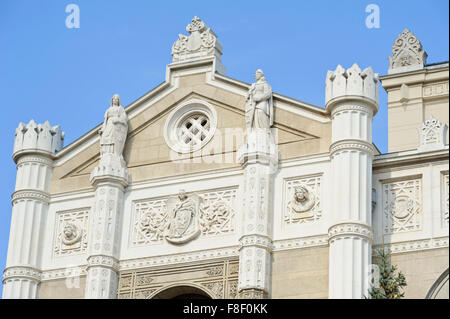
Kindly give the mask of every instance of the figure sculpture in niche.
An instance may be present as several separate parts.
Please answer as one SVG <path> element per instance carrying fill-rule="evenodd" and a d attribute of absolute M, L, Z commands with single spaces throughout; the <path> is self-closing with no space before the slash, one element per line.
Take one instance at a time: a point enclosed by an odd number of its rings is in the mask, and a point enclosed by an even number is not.
<path fill-rule="evenodd" d="M 251 131 L 255 129 L 262 129 L 269 130 L 273 124 L 273 106 L 272 89 L 266 80 L 262 70 L 258 69 L 255 73 L 255 78 L 256 82 L 251 85 L 246 97 L 246 122 L 247 130 Z"/>
<path fill-rule="evenodd" d="M 108 154 L 112 154 L 120 158 L 122 163 L 125 164 L 122 153 L 123 151 L 127 135 L 128 127 L 128 121 L 126 113 L 121 104 L 119 95 L 115 94 L 112 98 L 110 107 L 106 111 L 103 124 L 99 132 L 101 136 L 100 142 L 101 148 L 101 155 Z"/>

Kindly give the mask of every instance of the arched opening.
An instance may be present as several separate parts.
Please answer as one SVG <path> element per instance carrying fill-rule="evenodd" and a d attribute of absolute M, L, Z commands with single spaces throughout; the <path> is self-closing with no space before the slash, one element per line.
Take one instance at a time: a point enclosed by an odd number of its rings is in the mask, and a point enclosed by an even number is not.
<path fill-rule="evenodd" d="M 426 296 L 426 299 L 448 299 L 449 297 L 449 268 L 447 268 L 439 277 L 432 286 L 428 292 Z"/>
<path fill-rule="evenodd" d="M 202 288 L 186 285 L 180 285 L 166 288 L 159 292 L 154 295 L 152 299 L 197 299 L 195 300 L 202 299 L 213 299 L 208 293 L 201 289 Z"/>

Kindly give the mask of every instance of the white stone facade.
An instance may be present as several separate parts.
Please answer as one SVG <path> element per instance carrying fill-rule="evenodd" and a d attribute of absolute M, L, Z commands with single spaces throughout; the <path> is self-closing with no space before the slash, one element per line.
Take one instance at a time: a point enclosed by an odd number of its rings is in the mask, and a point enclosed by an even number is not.
<path fill-rule="evenodd" d="M 398 257 L 431 253 L 434 257 L 421 258 L 425 267 L 437 268 L 433 273 L 424 271 L 424 280 L 408 275 L 408 265 L 404 263 L 408 284 L 413 286 L 409 296 L 424 298 L 438 293 L 429 289 L 442 286 L 435 282 L 448 267 L 448 216 L 449 212 L 448 125 L 448 90 L 433 96 L 432 106 L 426 106 L 434 81 L 448 88 L 448 64 L 429 71 L 425 64 L 426 54 L 413 34 L 404 31 L 394 46 L 388 75 L 380 77 L 369 67 L 362 71 L 357 64 L 325 73 L 325 106 L 317 107 L 279 95 L 274 92 L 260 69 L 255 74 L 255 83 L 250 85 L 228 78 L 221 62 L 222 46 L 213 31 L 196 16 L 187 27 L 190 36 L 180 35 L 172 48 L 173 62 L 167 66 L 166 81 L 126 108 L 122 108 L 118 94 L 113 97 L 102 125 L 63 149 L 62 129 L 48 125 L 20 124 L 16 131 L 13 158 L 17 165 L 16 189 L 13 194 L 11 230 L 7 263 L 3 278 L 5 298 L 167 298 L 193 293 L 212 298 L 273 298 L 318 297 L 359 299 L 367 296 L 374 250 L 384 247 Z M 381 154 L 372 142 L 372 123 L 379 107 L 379 84 L 389 88 L 392 95 L 388 108 L 396 112 L 409 104 L 415 90 L 408 77 L 408 72 L 447 72 L 419 87 L 424 100 L 424 116 L 414 128 L 419 142 L 414 148 Z M 294 283 L 303 276 L 319 278 L 320 284 L 308 286 Z M 277 283 L 287 279 L 293 283 L 280 293 Z M 51 285 L 58 285 L 65 295 L 52 295 Z M 404 44 L 405 38 L 415 38 L 414 47 Z M 447 262 L 442 263 L 442 254 L 447 254 Z"/>

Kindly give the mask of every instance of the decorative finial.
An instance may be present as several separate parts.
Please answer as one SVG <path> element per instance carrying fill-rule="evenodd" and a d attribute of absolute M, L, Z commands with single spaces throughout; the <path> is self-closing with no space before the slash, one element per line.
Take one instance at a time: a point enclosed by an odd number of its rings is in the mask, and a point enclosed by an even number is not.
<path fill-rule="evenodd" d="M 417 39 L 413 33 L 407 29 L 404 29 L 402 33 L 398 36 L 394 43 L 392 47 L 392 52 L 393 56 L 389 56 L 389 67 L 388 74 L 391 74 L 405 72 L 422 69 L 426 63 L 427 55 L 425 51 L 423 50 L 421 42 Z"/>

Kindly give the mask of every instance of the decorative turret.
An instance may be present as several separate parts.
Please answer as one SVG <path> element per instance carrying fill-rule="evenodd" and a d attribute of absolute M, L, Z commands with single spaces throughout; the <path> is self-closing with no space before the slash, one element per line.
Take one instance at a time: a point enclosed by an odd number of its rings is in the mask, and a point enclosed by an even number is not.
<path fill-rule="evenodd" d="M 407 29 L 404 29 L 402 33 L 398 36 L 394 43 L 392 47 L 392 52 L 393 56 L 389 56 L 389 67 L 388 74 L 392 74 L 406 72 L 421 69 L 425 66 L 427 57 L 427 53 L 423 50 L 421 42 L 417 39 L 413 33 Z"/>
<path fill-rule="evenodd" d="M 378 96 L 379 92 L 378 77 L 369 66 L 362 71 L 355 63 L 351 68 L 345 70 L 340 64 L 335 71 L 328 71 L 326 78 L 326 108 L 331 113 L 332 125 L 332 142 L 330 146 L 330 151 L 332 174 L 332 201 L 333 213 L 330 219 L 331 223 L 328 231 L 330 248 L 329 287 L 329 298 L 361 298 L 368 295 L 368 285 L 369 267 L 371 263 L 371 249 L 373 233 L 371 226 L 372 172 L 372 160 L 375 149 L 372 144 L 372 125 L 373 117 L 378 109 Z M 354 267 L 346 267 L 349 263 Z"/>
<path fill-rule="evenodd" d="M 49 154 L 53 154 L 59 151 L 63 146 L 64 138 L 64 134 L 59 126 L 51 126 L 47 120 L 44 124 L 36 124 L 32 119 L 28 124 L 20 123 L 16 129 L 13 156 L 15 162 L 19 154 L 35 152 L 40 152 Z"/>
<path fill-rule="evenodd" d="M 11 228 L 6 267 L 4 273 L 4 279 L 3 298 L 37 298 L 41 274 L 41 267 L 40 263 L 42 251 L 41 247 L 44 234 L 45 221 L 47 217 L 48 203 L 50 198 L 49 187 L 53 166 L 53 155 L 63 147 L 64 134 L 58 126 L 51 127 L 47 121 L 43 124 L 37 124 L 32 120 L 27 124 L 20 123 L 16 129 L 13 156 L 17 166 L 17 174 L 15 191 L 12 195 L 12 209 Z"/>
<path fill-rule="evenodd" d="M 378 78 L 378 74 L 373 73 L 371 66 L 362 71 L 355 62 L 352 67 L 346 70 L 340 65 L 338 65 L 335 71 L 328 71 L 326 78 L 326 87 L 325 102 L 328 110 L 329 109 L 342 98 L 347 99 L 351 97 L 363 99 L 367 99 L 370 104 L 374 107 L 374 112 L 376 113 L 378 109 L 379 91 Z"/>

